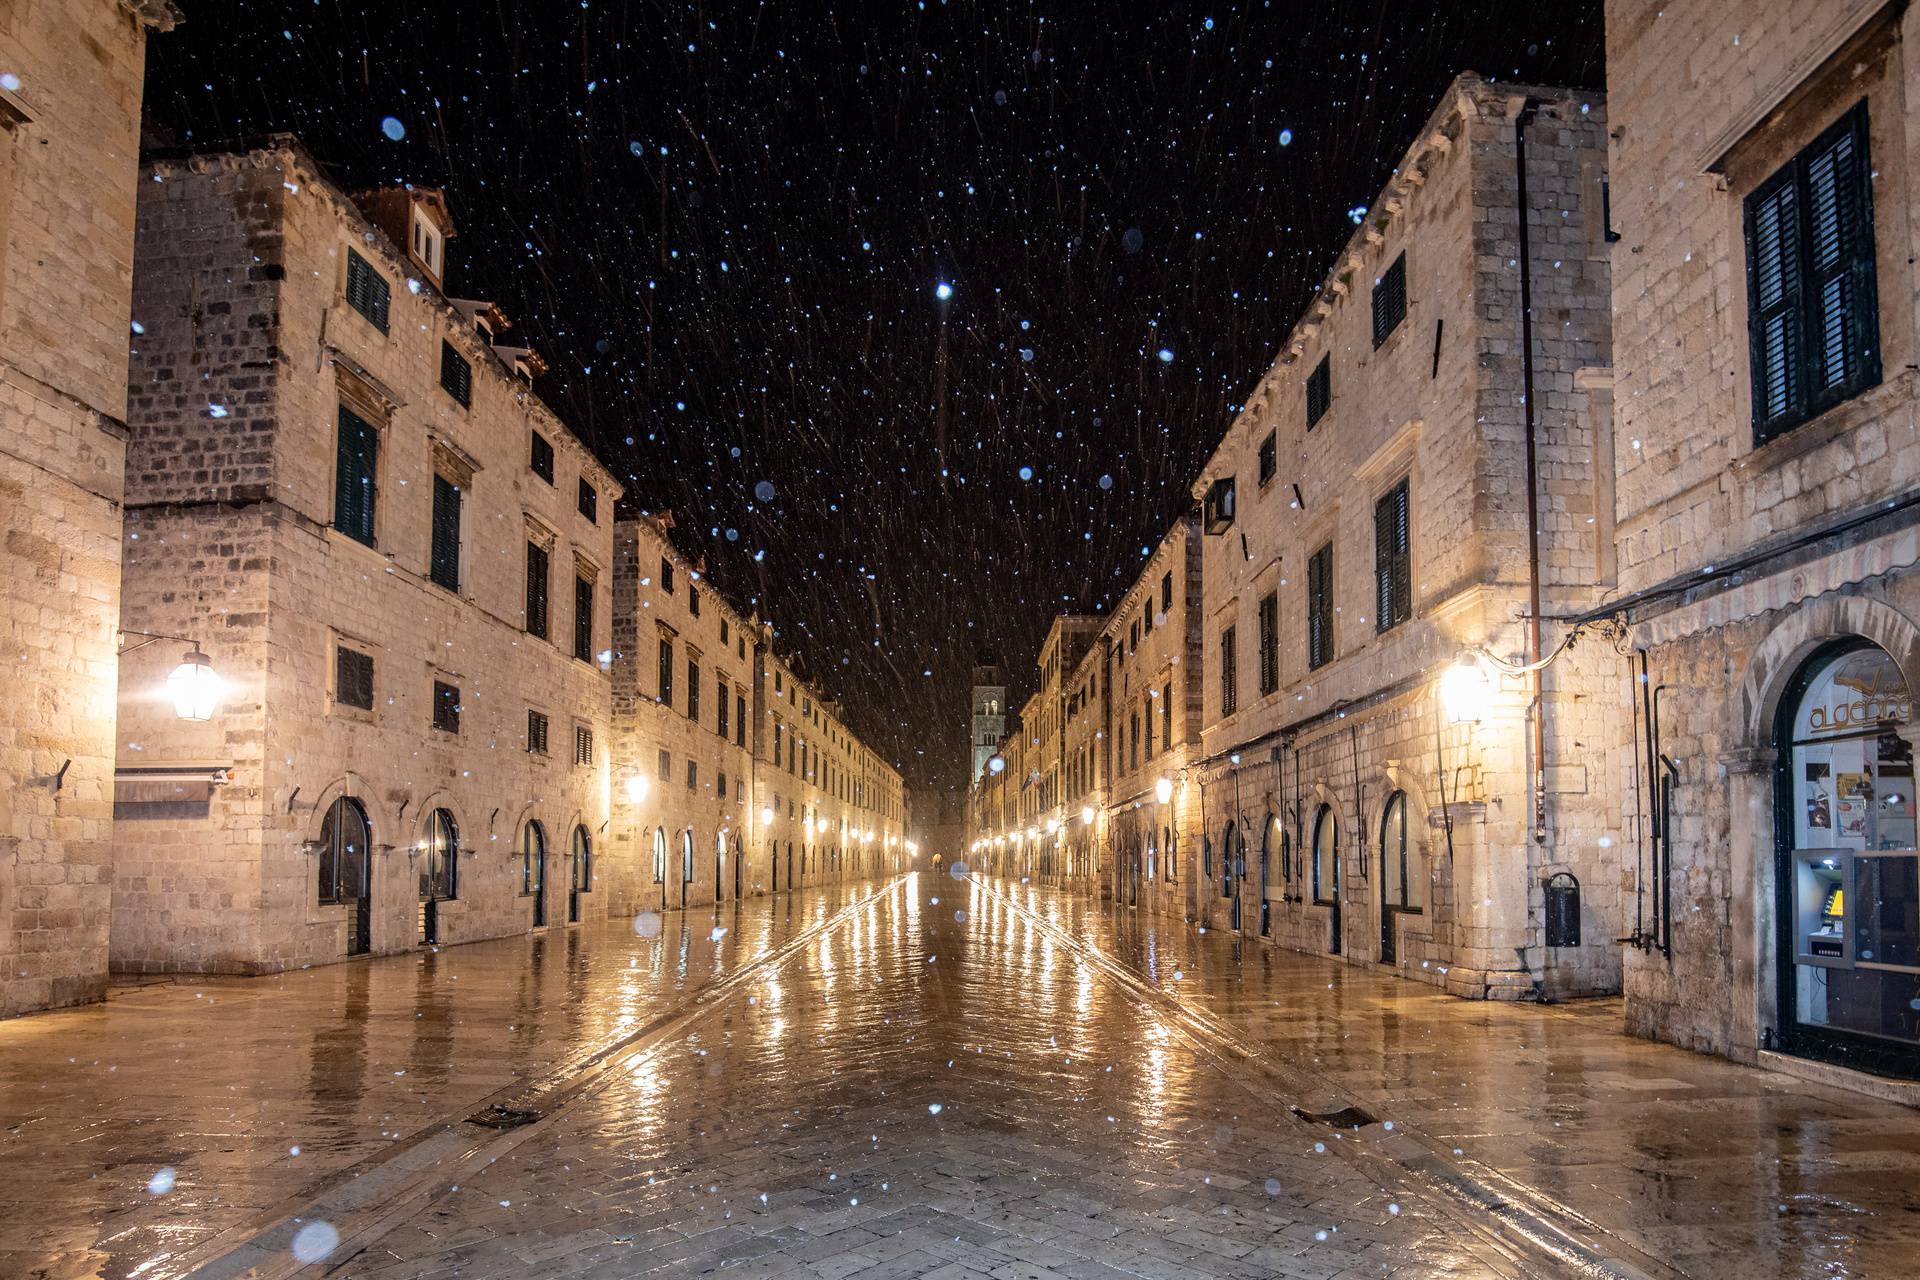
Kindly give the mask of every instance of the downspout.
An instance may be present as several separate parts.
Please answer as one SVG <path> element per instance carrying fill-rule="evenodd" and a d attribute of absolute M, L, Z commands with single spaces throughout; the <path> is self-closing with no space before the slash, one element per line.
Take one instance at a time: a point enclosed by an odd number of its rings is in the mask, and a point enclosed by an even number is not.
<path fill-rule="evenodd" d="M 1546 842 L 1546 798 L 1543 675 L 1538 668 L 1541 658 L 1541 575 L 1539 545 L 1538 473 L 1534 380 L 1528 186 L 1525 132 L 1537 110 L 1537 101 L 1529 97 L 1515 118 L 1514 135 L 1517 188 L 1518 241 L 1521 307 L 1524 440 L 1525 444 L 1529 611 L 1527 631 L 1527 662 L 1535 668 L 1529 675 L 1530 695 L 1534 711 L 1531 726 L 1534 763 L 1534 844 Z"/>

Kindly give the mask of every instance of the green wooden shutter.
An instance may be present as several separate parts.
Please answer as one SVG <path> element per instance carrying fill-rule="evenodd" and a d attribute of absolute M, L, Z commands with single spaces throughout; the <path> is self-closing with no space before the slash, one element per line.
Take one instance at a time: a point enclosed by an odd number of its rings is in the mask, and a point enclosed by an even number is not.
<path fill-rule="evenodd" d="M 471 365 L 457 351 L 450 342 L 442 341 L 440 382 L 443 388 L 461 405 L 471 407 Z"/>
<path fill-rule="evenodd" d="M 460 583 L 460 534 L 462 499 L 461 488 L 446 478 L 436 473 L 433 486 L 432 533 L 430 576 L 433 582 L 451 591 L 458 591 Z"/>
<path fill-rule="evenodd" d="M 375 545 L 374 520 L 377 495 L 376 484 L 378 441 L 378 430 L 343 406 L 339 411 L 336 464 L 335 528 L 369 546 Z"/>
<path fill-rule="evenodd" d="M 546 550 L 536 544 L 527 543 L 526 608 L 526 628 L 529 633 L 544 640 L 549 637 L 548 582 L 549 557 Z"/>
<path fill-rule="evenodd" d="M 1749 200 L 1748 233 L 1752 306 L 1751 333 L 1755 422 L 1764 434 L 1770 426 L 1797 417 L 1803 401 L 1799 348 L 1800 328 L 1800 241 L 1796 187 L 1789 172 L 1768 191 Z"/>
<path fill-rule="evenodd" d="M 1806 159 L 1808 278 L 1803 296 L 1810 309 L 1808 330 L 1809 368 L 1815 395 L 1856 386 L 1868 353 L 1866 349 L 1861 301 L 1873 297 L 1872 235 L 1869 221 L 1870 191 L 1861 163 L 1865 148 L 1864 117 L 1861 113 L 1858 131 L 1850 119 L 1837 134 L 1816 143 Z"/>
<path fill-rule="evenodd" d="M 389 330 L 391 287 L 382 275 L 354 250 L 348 249 L 346 299 L 351 307 L 362 314 L 384 334 Z"/>
<path fill-rule="evenodd" d="M 1331 590 L 1332 549 L 1330 543 L 1314 553 L 1308 562 L 1308 630 L 1309 668 L 1317 668 L 1325 664 L 1331 657 L 1331 631 L 1332 627 Z"/>
<path fill-rule="evenodd" d="M 594 590 L 594 583 L 589 579 L 576 577 L 574 600 L 574 657 L 584 661 L 592 661 Z"/>
<path fill-rule="evenodd" d="M 1411 617 L 1410 505 L 1410 481 L 1404 479 L 1394 492 L 1394 514 L 1392 531 L 1394 548 L 1391 602 L 1395 624 Z"/>

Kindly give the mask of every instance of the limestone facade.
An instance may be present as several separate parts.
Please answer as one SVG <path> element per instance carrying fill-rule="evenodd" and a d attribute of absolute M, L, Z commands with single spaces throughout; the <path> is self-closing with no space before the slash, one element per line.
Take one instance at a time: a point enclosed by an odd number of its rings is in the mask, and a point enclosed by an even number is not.
<path fill-rule="evenodd" d="M 605 914 L 595 897 L 609 819 L 613 509 L 622 487 L 530 390 L 538 357 L 501 342 L 498 309 L 449 297 L 441 281 L 452 220 L 437 193 L 420 190 L 347 194 L 288 136 L 244 150 L 152 157 L 141 173 L 130 407 L 122 626 L 190 639 L 209 655 L 226 688 L 211 720 L 186 723 L 151 695 L 178 652 L 160 643 L 128 656 L 120 683 L 112 960 L 122 970 L 252 973 L 513 933 Z"/>
<path fill-rule="evenodd" d="M 1915 434 L 1917 182 L 1920 136 L 1912 56 L 1920 15 L 1908 6 L 1864 2 L 1659 4 L 1649 0 L 1610 0 L 1606 15 L 1612 122 L 1613 295 L 1615 350 L 1618 595 L 1648 665 L 1634 749 L 1645 762 L 1630 794 L 1646 821 L 1626 860 L 1638 876 L 1623 981 L 1633 1031 L 1751 1062 L 1772 1048 L 1882 1074 L 1920 1076 L 1920 959 L 1892 940 L 1875 953 L 1863 932 L 1881 921 L 1914 932 L 1915 893 L 1890 887 L 1914 879 L 1911 690 L 1920 686 L 1919 441 Z M 1846 646 L 1885 665 L 1875 688 L 1858 690 L 1878 766 L 1831 766 L 1795 725 L 1809 681 Z M 1840 869 L 1884 868 L 1881 884 L 1847 883 L 1844 903 L 1807 904 L 1797 883 L 1800 849 L 1833 846 Z M 1830 916 L 1829 956 L 1802 956 L 1801 909 Z M 1799 293 L 1778 291 L 1781 262 Z"/>
<path fill-rule="evenodd" d="M 0 552 L 0 637 L 8 658 L 0 676 L 0 881 L 0 1016 L 99 999 L 106 989 L 112 886 L 111 831 L 120 581 L 120 530 L 127 392 L 126 355 L 132 288 L 139 125 L 148 33 L 171 29 L 180 15 L 163 0 L 69 0 L 0 6 L 0 273 L 0 511 L 6 512 L 4 550 Z"/>
<path fill-rule="evenodd" d="M 1504 998 L 1617 990 L 1619 921 L 1627 874 L 1617 857 L 1627 764 L 1622 658 L 1591 636 L 1530 679 L 1500 672 L 1528 661 L 1531 590 L 1537 582 L 1543 657 L 1568 637 L 1561 619 L 1595 604 L 1610 568 L 1603 474 L 1608 469 L 1609 292 L 1604 187 L 1607 105 L 1598 95 L 1461 76 L 1429 119 L 1192 489 L 1202 508 L 1202 745 L 1188 769 L 1201 798 L 1203 890 L 1191 901 L 1197 921 L 1283 946 L 1384 966 L 1466 996 Z M 1546 930 L 1547 884 L 1579 884 L 1578 943 Z M 1473 707 L 1460 719 L 1436 695 L 1443 676 L 1466 660 Z M 1537 468 L 1537 559 L 1529 549 L 1528 412 Z"/>
<path fill-rule="evenodd" d="M 617 771 L 613 808 L 613 909 L 618 913 L 677 910 L 830 881 L 883 875 L 913 865 L 907 799 L 899 774 L 851 732 L 836 704 L 803 679 L 778 651 L 771 629 L 755 615 L 730 603 L 670 540 L 671 516 L 639 515 L 618 522 L 614 563 L 614 747 Z"/>

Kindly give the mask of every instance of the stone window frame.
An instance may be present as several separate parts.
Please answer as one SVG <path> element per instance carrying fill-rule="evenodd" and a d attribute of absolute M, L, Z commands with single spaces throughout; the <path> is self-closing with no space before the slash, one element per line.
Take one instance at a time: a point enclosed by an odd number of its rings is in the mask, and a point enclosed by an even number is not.
<path fill-rule="evenodd" d="M 380 704 L 379 689 L 384 667 L 385 647 L 379 644 L 335 627 L 326 628 L 325 676 L 326 718 L 348 720 L 375 726 L 380 722 L 379 711 Z M 339 702 L 337 651 L 342 648 L 367 655 L 374 663 L 374 683 L 373 708 L 365 709 Z"/>
<path fill-rule="evenodd" d="M 474 458 L 452 441 L 431 431 L 428 436 L 428 461 L 430 473 L 447 481 L 458 489 L 460 494 L 460 526 L 457 534 L 458 586 L 451 589 L 456 595 L 467 597 L 470 584 L 468 552 L 471 544 L 473 487 L 475 476 L 482 468 Z M 432 540 L 430 531 L 424 580 L 433 582 Z"/>
<path fill-rule="evenodd" d="M 399 395 L 338 349 L 329 348 L 327 355 L 335 374 L 335 412 L 331 415 L 334 429 L 331 446 L 327 450 L 327 474 L 324 492 L 327 505 L 326 527 L 330 537 L 340 544 L 352 544 L 381 555 L 388 522 L 387 503 L 382 499 L 391 492 L 387 480 L 392 464 L 391 431 L 394 416 L 401 406 Z M 375 447 L 371 543 L 362 541 L 338 527 L 339 443 L 339 416 L 342 409 L 364 422 L 375 431 Z"/>

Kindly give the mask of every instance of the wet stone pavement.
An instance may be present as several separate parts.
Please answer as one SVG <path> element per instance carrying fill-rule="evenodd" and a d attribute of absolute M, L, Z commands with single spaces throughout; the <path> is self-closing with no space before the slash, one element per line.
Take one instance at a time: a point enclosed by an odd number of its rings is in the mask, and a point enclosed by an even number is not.
<path fill-rule="evenodd" d="M 1626 1276 L 1912 1276 L 1920 1273 L 1920 1112 L 1621 1037 L 1617 1002 L 1549 1008 L 1471 1004 L 1336 962 L 1273 952 L 1035 885 L 917 875 L 668 916 L 604 924 L 248 981 L 167 983 L 120 991 L 106 1005 L 0 1022 L 0 1277 L 467 1276 L 1107 1277 Z"/>

